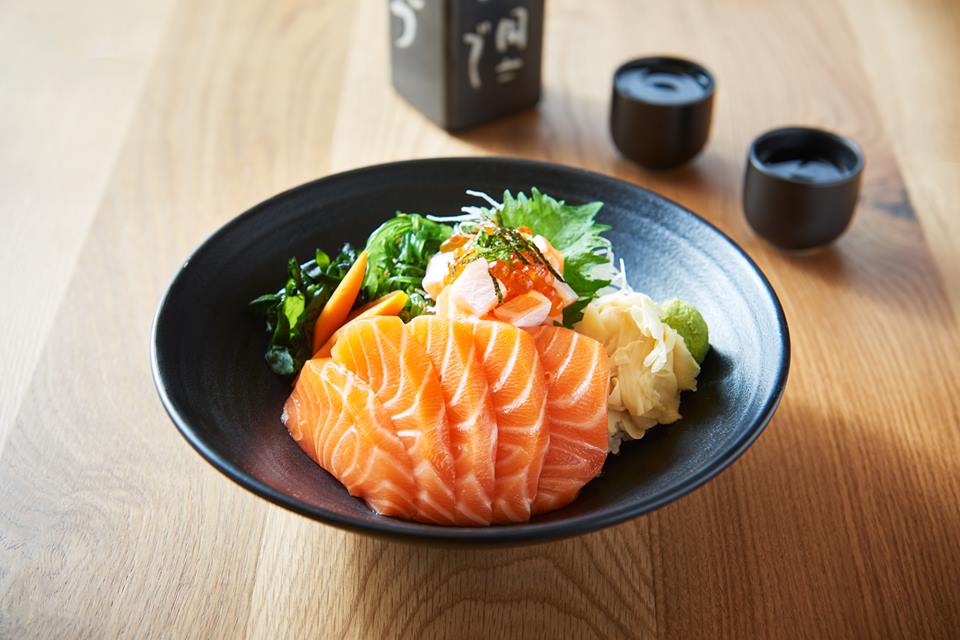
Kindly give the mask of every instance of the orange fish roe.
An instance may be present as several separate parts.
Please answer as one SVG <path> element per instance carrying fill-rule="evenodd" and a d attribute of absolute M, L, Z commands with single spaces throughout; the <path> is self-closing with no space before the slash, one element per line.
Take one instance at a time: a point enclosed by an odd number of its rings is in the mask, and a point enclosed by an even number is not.
<path fill-rule="evenodd" d="M 554 287 L 555 277 L 546 266 L 539 262 L 535 262 L 531 256 L 524 256 L 530 263 L 524 263 L 519 260 L 508 263 L 501 261 L 495 261 L 491 264 L 490 272 L 506 286 L 503 294 L 503 300 L 507 301 L 527 291 L 534 290 L 542 294 L 551 301 L 551 315 L 560 312 L 563 307 L 563 301 Z"/>

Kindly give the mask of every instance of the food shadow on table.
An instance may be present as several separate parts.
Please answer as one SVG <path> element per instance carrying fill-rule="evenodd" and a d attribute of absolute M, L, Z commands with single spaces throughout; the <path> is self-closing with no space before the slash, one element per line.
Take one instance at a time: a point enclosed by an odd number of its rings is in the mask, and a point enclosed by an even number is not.
<path fill-rule="evenodd" d="M 606 102 L 584 95 L 547 90 L 538 106 L 494 121 L 452 134 L 457 139 L 498 156 L 516 156 L 547 160 L 559 157 L 576 159 L 576 164 L 595 171 L 609 173 L 672 197 L 682 196 L 690 201 L 713 197 L 730 190 L 729 175 L 739 175 L 740 168 L 730 166 L 730 162 L 721 154 L 712 153 L 709 145 L 694 159 L 678 167 L 666 171 L 646 169 L 624 157 L 617 151 L 609 132 L 607 106 Z M 574 118 L 575 114 L 589 114 L 589 118 Z"/>
<path fill-rule="evenodd" d="M 833 296 L 838 307 L 843 307 L 846 313 L 863 316 L 867 322 L 873 313 L 909 314 L 916 317 L 918 324 L 936 323 L 942 326 L 952 327 L 954 323 L 951 310 L 942 291 L 942 281 L 930 264 L 916 259 L 918 242 L 923 242 L 915 222 L 902 220 L 895 221 L 897 225 L 907 227 L 900 230 L 869 222 L 877 213 L 868 209 L 861 212 L 863 218 L 838 242 L 801 253 L 780 252 L 779 261 L 787 268 L 802 272 L 819 287 L 827 290 L 820 295 Z M 785 302 L 789 302 L 791 291 L 783 292 Z"/>
<path fill-rule="evenodd" d="M 451 623 L 471 630 L 466 637 L 488 637 L 505 628 L 523 637 L 563 637 L 589 630 L 602 637 L 634 637 L 642 624 L 652 626 L 652 615 L 638 615 L 638 608 L 647 608 L 646 586 L 653 582 L 649 543 L 649 522 L 643 518 L 601 531 L 544 545 L 481 549 L 398 544 L 365 536 L 344 535 L 342 553 L 349 568 L 335 588 L 349 604 L 350 618 L 340 631 L 344 634 L 377 635 L 385 626 L 404 629 L 411 637 L 431 637 L 431 629 L 451 628 Z M 627 605 L 611 607 L 611 603 L 624 601 L 624 592 L 638 595 L 626 599 Z M 649 637 L 654 629 L 642 629 L 641 637 Z M 453 623 L 441 622 L 447 616 Z"/>
<path fill-rule="evenodd" d="M 660 550 L 664 583 L 674 583 L 675 592 L 688 593 L 687 602 L 676 605 L 691 612 L 710 605 L 710 594 L 730 587 L 722 571 L 697 575 L 716 575 L 717 583 L 684 585 L 686 565 L 728 567 L 733 563 L 753 572 L 753 583 L 764 587 L 754 597 L 764 599 L 766 614 L 758 623 L 777 620 L 777 628 L 796 634 L 801 629 L 831 629 L 839 636 L 856 637 L 877 623 L 877 614 L 898 624 L 888 635 L 924 636 L 937 635 L 921 632 L 949 619 L 951 585 L 938 584 L 941 600 L 915 603 L 907 610 L 890 602 L 864 601 L 848 594 L 897 593 L 928 580 L 943 580 L 943 569 L 929 564 L 929 559 L 951 557 L 953 541 L 943 533 L 960 527 L 956 496 L 944 491 L 943 477 L 960 472 L 960 462 L 954 462 L 949 475 L 933 442 L 919 434 L 893 431 L 869 416 L 849 411 L 848 404 L 809 401 L 805 395 L 788 393 L 768 430 L 743 459 L 702 490 L 656 513 L 660 540 L 666 541 Z M 885 583 L 882 591 L 864 592 L 864 583 Z M 754 563 L 755 558 L 777 558 L 775 563 Z M 828 599 L 834 606 L 826 608 L 817 605 Z M 751 531 L 744 531 L 744 522 L 753 523 Z M 805 598 L 790 597 L 798 593 L 812 594 Z M 717 505 L 731 506 L 718 513 Z"/>

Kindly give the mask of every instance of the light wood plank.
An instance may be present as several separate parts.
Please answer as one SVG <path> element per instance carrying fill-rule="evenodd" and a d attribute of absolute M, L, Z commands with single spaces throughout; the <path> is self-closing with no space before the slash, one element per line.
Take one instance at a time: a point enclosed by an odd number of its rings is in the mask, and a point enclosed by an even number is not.
<path fill-rule="evenodd" d="M 133 4 L 116 0 L 70 3 L 59 0 L 42 0 L 28 3 L 5 3 L 0 9 L 0 90 L 5 98 L 0 103 L 0 218 L 5 226 L 0 246 L 0 299 L 7 301 L 0 319 L 0 449 L 27 386 L 90 223 L 95 214 L 167 23 L 173 0 L 152 0 Z"/>
<path fill-rule="evenodd" d="M 150 384 L 146 347 L 153 310 L 172 271 L 204 236 L 245 207 L 285 187 L 324 172 L 333 116 L 328 95 L 338 90 L 351 15 L 349 3 L 330 6 L 296 2 L 234 3 L 181 3 L 102 203 L 84 246 L 51 335 L 0 462 L 0 637 L 133 636 L 236 637 L 259 604 L 251 599 L 268 505 L 230 484 L 191 451 L 171 427 Z"/>
<path fill-rule="evenodd" d="M 859 43 L 870 87 L 898 158 L 911 199 L 925 230 L 925 236 L 944 280 L 956 316 L 960 316 L 960 260 L 957 248 L 960 242 L 960 156 L 960 120 L 957 116 L 957 65 L 960 60 L 960 3 L 950 0 L 870 3 L 859 0 L 845 0 L 846 13 Z"/>

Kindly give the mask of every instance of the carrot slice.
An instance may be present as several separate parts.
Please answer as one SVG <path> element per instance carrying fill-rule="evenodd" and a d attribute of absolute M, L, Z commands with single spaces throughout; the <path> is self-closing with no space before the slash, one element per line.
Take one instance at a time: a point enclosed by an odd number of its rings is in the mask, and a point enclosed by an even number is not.
<path fill-rule="evenodd" d="M 394 316 L 399 314 L 406 304 L 408 296 L 405 292 L 397 290 L 385 295 L 353 312 L 344 324 L 333 333 L 320 348 L 315 350 L 314 358 L 323 357 L 330 357 L 333 347 L 344 328 L 355 322 L 377 316 Z"/>
<path fill-rule="evenodd" d="M 366 270 L 367 258 L 367 251 L 362 251 L 336 288 L 315 322 L 312 345 L 315 351 L 324 344 L 327 340 L 347 319 L 359 293 Z"/>
<path fill-rule="evenodd" d="M 347 322 L 364 317 L 370 317 L 382 315 L 398 315 L 408 301 L 408 295 L 403 291 L 397 290 L 389 293 L 353 311 L 347 318 Z"/>

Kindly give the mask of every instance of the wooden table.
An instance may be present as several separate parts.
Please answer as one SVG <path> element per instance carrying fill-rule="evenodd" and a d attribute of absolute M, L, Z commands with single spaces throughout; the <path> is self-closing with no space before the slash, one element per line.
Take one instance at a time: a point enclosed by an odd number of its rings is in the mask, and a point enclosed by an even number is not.
<path fill-rule="evenodd" d="M 960 623 L 960 420 L 957 314 L 960 300 L 960 172 L 957 73 L 960 10 L 954 2 L 778 2 L 549 2 L 544 97 L 539 108 L 453 137 L 435 128 L 395 96 L 388 85 L 385 2 L 154 0 L 141 2 L 45 0 L 0 8 L 0 46 L 7 62 L 0 73 L 0 199 L 3 222 L 0 378 L 0 637 L 507 637 L 955 637 Z M 650 187 L 700 212 L 736 239 L 760 263 L 781 296 L 793 334 L 793 368 L 781 409 L 762 437 L 731 469 L 695 493 L 647 517 L 583 538 L 515 550 L 451 551 L 400 546 L 340 532 L 278 509 L 238 488 L 203 462 L 170 426 L 151 385 L 146 350 L 152 313 L 166 281 L 193 247 L 237 212 L 286 187 L 341 169 L 400 158 L 486 154 L 518 155 L 583 166 Z M 850 232 L 831 249 L 804 258 L 783 255 L 752 236 L 740 212 L 739 195 L 746 145 L 761 130 L 787 123 L 814 124 L 849 134 L 863 144 L 868 160 L 860 209 Z M 616 64 L 639 53 L 671 51 L 706 61 L 719 79 L 713 138 L 704 155 L 683 171 L 647 174 L 618 157 L 605 130 L 610 75 Z"/>

